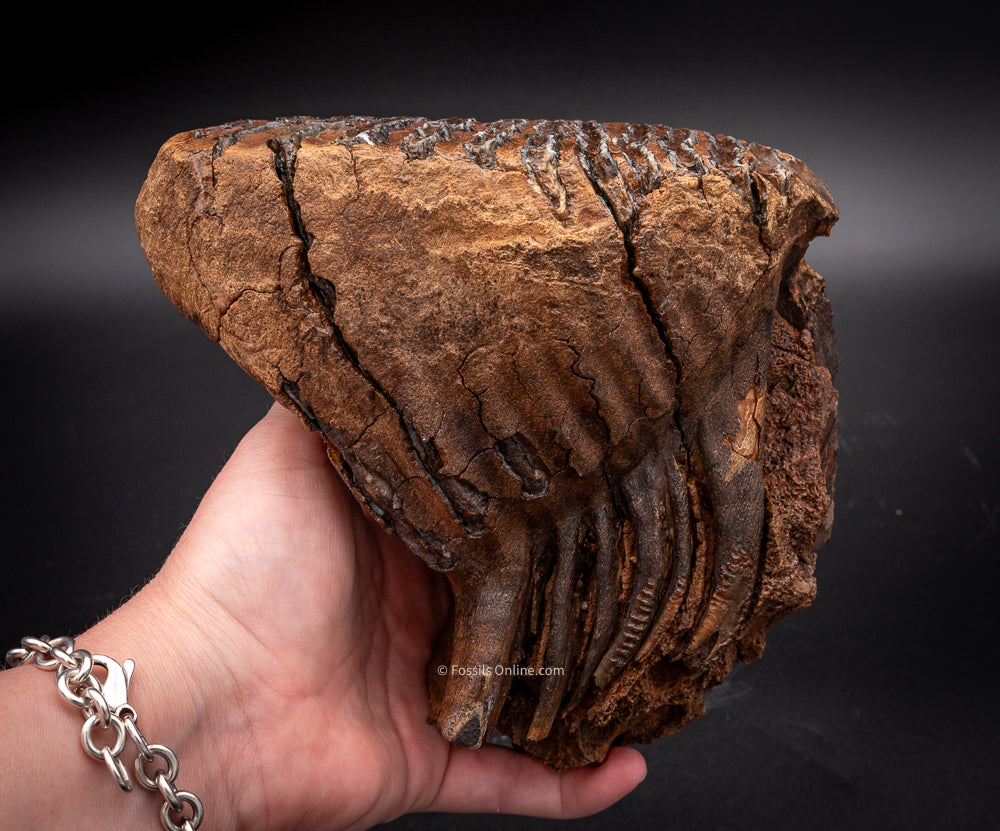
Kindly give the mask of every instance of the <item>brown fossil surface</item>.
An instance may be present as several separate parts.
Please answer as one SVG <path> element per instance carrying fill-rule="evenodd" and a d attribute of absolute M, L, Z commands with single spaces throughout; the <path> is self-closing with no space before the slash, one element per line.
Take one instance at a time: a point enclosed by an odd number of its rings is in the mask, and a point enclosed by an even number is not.
<path fill-rule="evenodd" d="M 497 731 L 556 769 L 602 760 L 613 743 L 649 741 L 680 728 L 703 711 L 703 691 L 724 678 L 735 660 L 759 657 L 768 627 L 813 599 L 815 551 L 829 535 L 836 452 L 836 347 L 822 279 L 801 259 L 811 238 L 828 232 L 838 215 L 825 186 L 801 161 L 771 148 L 701 132 L 656 126 L 563 121 L 348 118 L 247 121 L 180 134 L 162 146 L 140 195 L 136 215 L 141 243 L 161 290 L 260 383 L 325 438 L 331 460 L 357 499 L 431 567 L 445 572 L 453 588 L 453 618 L 429 673 L 430 715 L 447 739 L 474 748 Z"/>

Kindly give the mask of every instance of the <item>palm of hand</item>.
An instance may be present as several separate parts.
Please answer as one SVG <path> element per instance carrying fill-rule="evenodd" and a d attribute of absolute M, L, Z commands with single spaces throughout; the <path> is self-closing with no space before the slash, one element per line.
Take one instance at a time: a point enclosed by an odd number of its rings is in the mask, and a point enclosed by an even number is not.
<path fill-rule="evenodd" d="M 555 816 L 577 816 L 600 810 L 625 795 L 644 776 L 644 763 L 635 751 L 619 749 L 600 767 L 557 775 L 522 754 L 492 746 L 474 752 L 448 744 L 428 722 L 425 668 L 447 612 L 447 583 L 365 517 L 327 462 L 319 438 L 305 431 L 294 417 L 276 406 L 246 437 L 205 498 L 160 578 L 196 587 L 207 596 L 190 620 L 220 651 L 219 682 L 229 700 L 230 741 L 219 748 L 229 760 L 225 774 L 241 828 L 364 827 L 411 810 L 499 810 Z"/>

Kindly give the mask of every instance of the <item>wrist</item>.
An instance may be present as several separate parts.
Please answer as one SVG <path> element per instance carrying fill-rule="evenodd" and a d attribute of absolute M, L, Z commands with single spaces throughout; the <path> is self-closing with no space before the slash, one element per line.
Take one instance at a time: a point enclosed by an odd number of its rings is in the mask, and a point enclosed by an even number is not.
<path fill-rule="evenodd" d="M 76 647 L 107 656 L 122 665 L 129 658 L 136 663 L 127 691 L 127 702 L 136 714 L 136 725 L 148 744 L 164 745 L 177 756 L 178 768 L 174 788 L 195 794 L 203 803 L 209 828 L 235 828 L 226 787 L 227 777 L 219 750 L 227 744 L 219 739 L 236 717 L 221 704 L 227 699 L 219 679 L 212 671 L 218 666 L 185 615 L 180 613 L 171 592 L 157 578 L 119 609 L 76 638 Z M 136 798 L 144 803 L 152 828 L 158 826 L 158 814 L 165 799 L 158 793 L 136 785 L 132 794 L 121 794 L 130 801 Z M 167 766 L 164 757 L 157 755 L 143 766 L 149 775 Z M 132 761 L 136 755 L 136 746 L 130 741 L 127 755 L 128 771 L 136 779 Z M 96 765 L 110 779 L 104 765 Z M 189 805 L 183 816 L 192 814 Z"/>
<path fill-rule="evenodd" d="M 82 749 L 80 738 L 83 722 L 76 708 L 66 703 L 57 690 L 55 673 L 42 672 L 31 665 L 0 672 L 0 752 L 13 768 L 0 778 L 0 825 L 24 830 L 70 827 L 70 820 L 79 825 L 80 816 L 106 828 L 141 828 L 142 816 L 151 819 L 156 828 L 155 803 L 143 797 L 122 793 L 104 764 L 90 759 Z"/>
<path fill-rule="evenodd" d="M 213 663 L 206 651 L 193 648 L 204 642 L 173 612 L 168 593 L 151 584 L 122 608 L 81 635 L 66 650 L 78 649 L 109 657 L 108 663 L 97 659 L 93 672 L 112 711 L 127 702 L 128 710 L 118 712 L 124 719 L 104 730 L 92 723 L 84 731 L 85 712 L 60 694 L 59 676 L 30 664 L 0 673 L 0 754 L 17 766 L 17 776 L 0 776 L 0 825 L 24 829 L 62 827 L 78 824 L 79 816 L 107 828 L 157 828 L 165 796 L 139 785 L 140 774 L 133 766 L 142 740 L 153 747 L 151 760 L 141 766 L 147 786 L 160 773 L 168 773 L 159 783 L 169 802 L 181 792 L 182 812 L 169 815 L 180 824 L 193 813 L 193 800 L 182 792 L 192 792 L 204 805 L 210 828 L 235 828 L 227 792 L 218 734 L 235 715 L 216 703 L 226 699 L 205 667 Z M 99 758 L 93 760 L 80 742 L 84 732 L 93 740 L 91 754 L 105 745 L 115 747 L 117 774 Z M 123 666 L 129 658 L 136 664 L 125 692 Z M 83 694 L 86 686 L 71 682 L 63 694 Z M 139 731 L 130 739 L 123 724 L 131 721 Z M 131 793 L 123 792 L 116 779 L 132 781 Z M 176 773 L 167 771 L 170 754 L 177 756 Z M 47 792 L 58 793 L 58 800 L 38 797 Z"/>
<path fill-rule="evenodd" d="M 128 659 L 123 664 L 86 648 L 86 644 L 71 638 L 26 638 L 10 660 L 25 662 L 0 674 L 0 755 L 13 764 L 12 776 L 0 777 L 0 824 L 25 830 L 77 826 L 80 819 L 112 829 L 156 826 L 159 813 L 165 828 L 180 828 L 191 831 L 202 823 L 202 809 L 197 797 L 176 786 L 178 766 L 170 748 L 143 738 L 132 703 L 127 698 L 127 680 L 133 665 Z M 143 755 L 150 763 L 141 765 Z"/>

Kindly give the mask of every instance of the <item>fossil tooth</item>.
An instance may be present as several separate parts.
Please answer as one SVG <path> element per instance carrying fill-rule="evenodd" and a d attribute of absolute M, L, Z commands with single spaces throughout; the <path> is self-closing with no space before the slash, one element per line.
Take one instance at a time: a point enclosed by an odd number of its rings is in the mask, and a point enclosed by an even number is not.
<path fill-rule="evenodd" d="M 433 568 L 446 572 L 454 592 L 453 626 L 441 646 L 442 664 L 510 670 L 430 677 L 431 714 L 448 740 L 475 748 L 496 728 L 555 769 L 601 760 L 615 741 L 651 741 L 701 714 L 703 691 L 726 676 L 734 660 L 758 657 L 767 627 L 813 599 L 815 551 L 829 534 L 836 449 L 836 347 L 822 279 L 801 259 L 811 238 L 828 232 L 839 215 L 824 185 L 801 161 L 779 151 L 721 136 L 657 126 L 578 122 L 344 118 L 247 121 L 179 134 L 161 148 L 139 197 L 135 215 L 143 248 L 162 291 L 273 395 L 324 436 L 331 459 L 356 497 Z"/>

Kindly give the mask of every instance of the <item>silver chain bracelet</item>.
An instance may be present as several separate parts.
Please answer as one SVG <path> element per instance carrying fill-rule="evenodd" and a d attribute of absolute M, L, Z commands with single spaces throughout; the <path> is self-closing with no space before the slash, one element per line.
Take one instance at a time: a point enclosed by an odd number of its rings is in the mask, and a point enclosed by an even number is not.
<path fill-rule="evenodd" d="M 23 637 L 21 646 L 7 651 L 6 662 L 10 668 L 33 662 L 41 669 L 57 671 L 57 686 L 62 697 L 80 709 L 85 720 L 81 735 L 83 747 L 90 756 L 104 762 L 122 790 L 128 792 L 133 790 L 132 777 L 120 758 L 130 737 L 138 750 L 134 763 L 135 778 L 145 789 L 159 791 L 165 800 L 160 812 L 161 825 L 165 831 L 195 831 L 202 823 L 204 812 L 200 799 L 193 793 L 176 789 L 174 784 L 179 768 L 177 757 L 169 747 L 159 744 L 149 744 L 137 726 L 138 713 L 127 701 L 127 691 L 135 665 L 131 658 L 120 664 L 105 656 L 74 648 L 74 639 L 70 637 Z M 115 730 L 116 738 L 113 746 L 96 746 L 93 734 L 96 727 Z M 151 774 L 147 772 L 146 763 L 152 763 L 157 756 L 166 763 L 166 769 L 159 767 Z M 94 667 L 101 667 L 108 672 L 103 683 L 93 673 Z M 190 806 L 193 814 L 184 817 L 185 806 Z"/>

